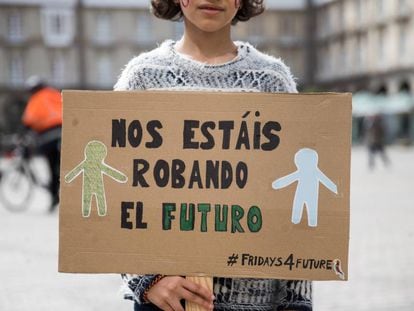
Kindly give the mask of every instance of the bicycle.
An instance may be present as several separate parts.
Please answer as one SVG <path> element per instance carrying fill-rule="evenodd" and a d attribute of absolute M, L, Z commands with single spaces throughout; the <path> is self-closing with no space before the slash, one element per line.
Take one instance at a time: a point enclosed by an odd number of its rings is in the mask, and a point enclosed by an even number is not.
<path fill-rule="evenodd" d="M 39 185 L 43 186 L 38 179 L 31 163 L 31 161 L 33 154 L 32 150 L 33 142 L 33 138 L 28 135 L 20 137 L 16 135 L 11 135 L 2 139 L 2 149 L 5 149 L 1 162 L 0 169 L 0 200 L 5 208 L 12 212 L 20 212 L 26 210 L 33 195 L 35 186 Z"/>

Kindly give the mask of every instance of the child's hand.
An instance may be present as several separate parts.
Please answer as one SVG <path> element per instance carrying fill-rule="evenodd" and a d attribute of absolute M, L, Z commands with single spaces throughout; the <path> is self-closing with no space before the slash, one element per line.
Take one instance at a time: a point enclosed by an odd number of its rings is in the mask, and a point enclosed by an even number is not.
<path fill-rule="evenodd" d="M 207 310 L 213 310 L 214 304 L 213 306 L 214 297 L 212 292 L 203 286 L 196 284 L 184 278 L 177 276 L 169 276 L 163 278 L 148 291 L 147 298 L 149 301 L 164 311 L 185 311 L 181 304 L 180 300 L 184 299 L 191 302 L 199 305 Z"/>

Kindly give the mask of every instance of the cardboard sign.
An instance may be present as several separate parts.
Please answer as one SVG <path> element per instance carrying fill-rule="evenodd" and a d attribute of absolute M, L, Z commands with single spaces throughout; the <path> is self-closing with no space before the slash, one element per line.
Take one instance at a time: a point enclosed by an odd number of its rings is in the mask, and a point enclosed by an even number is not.
<path fill-rule="evenodd" d="M 194 275 L 325 280 L 347 280 L 348 261 L 350 182 L 351 94 L 291 94 L 160 92 L 113 92 L 63 91 L 64 113 L 61 176 L 59 271 L 89 273 L 156 273 L 172 275 Z"/>

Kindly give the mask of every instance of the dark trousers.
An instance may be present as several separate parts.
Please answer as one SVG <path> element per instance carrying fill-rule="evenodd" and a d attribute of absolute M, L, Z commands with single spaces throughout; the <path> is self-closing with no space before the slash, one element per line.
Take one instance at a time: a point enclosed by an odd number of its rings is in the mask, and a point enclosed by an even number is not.
<path fill-rule="evenodd" d="M 59 181 L 60 159 L 60 139 L 55 139 L 51 141 L 41 145 L 39 148 L 40 153 L 46 157 L 50 169 L 51 175 L 51 180 L 49 186 L 49 190 L 51 194 L 52 198 L 52 205 L 50 209 L 53 210 L 56 205 L 59 201 Z"/>

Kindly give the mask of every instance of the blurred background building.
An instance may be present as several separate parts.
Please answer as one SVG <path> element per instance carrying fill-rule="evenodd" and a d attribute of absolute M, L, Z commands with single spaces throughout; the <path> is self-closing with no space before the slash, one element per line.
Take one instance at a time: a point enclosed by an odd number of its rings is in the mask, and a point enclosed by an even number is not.
<path fill-rule="evenodd" d="M 317 27 L 315 43 L 318 62 L 315 79 L 317 87 L 323 90 L 342 91 L 349 91 L 354 93 L 354 140 L 361 140 L 364 132 L 364 116 L 375 113 L 386 113 L 387 130 L 388 141 L 400 141 L 404 143 L 413 142 L 414 134 L 413 101 L 414 91 L 414 26 L 414 0 L 347 0 L 325 1 L 320 0 L 317 9 Z"/>
<path fill-rule="evenodd" d="M 183 30 L 183 22 L 173 23 L 154 18 L 149 11 L 149 0 L 119 0 L 115 1 L 103 0 L 0 0 L 0 21 L 1 25 L 0 42 L 0 66 L 5 69 L 1 71 L 0 82 L 2 92 L 21 89 L 26 78 L 35 73 L 46 78 L 55 86 L 61 88 L 89 88 L 108 89 L 112 88 L 121 69 L 132 56 L 153 48 L 164 40 L 170 38 L 177 39 L 181 37 Z M 268 10 L 262 19 L 253 19 L 249 24 L 240 23 L 235 29 L 234 38 L 249 41 L 268 53 L 280 56 L 288 62 L 297 76 L 303 79 L 305 66 L 304 62 L 305 14 L 301 1 L 268 1 Z"/>
<path fill-rule="evenodd" d="M 149 11 L 149 0 L 0 0 L 0 111 L 0 127 L 5 131 L 13 130 L 17 122 L 7 122 L 17 117 L 25 103 L 24 82 L 31 75 L 40 75 L 57 88 L 96 89 L 111 89 L 124 65 L 135 55 L 153 48 L 167 38 L 178 39 L 183 33 L 183 23 L 172 23 L 154 18 Z M 411 94 L 411 101 L 414 93 L 414 15 L 414 0 L 267 0 L 265 14 L 246 23 L 239 23 L 234 30 L 234 39 L 249 41 L 263 51 L 281 58 L 290 66 L 301 91 L 349 91 L 358 93 L 362 91 L 387 95 L 397 94 L 402 91 Z M 408 106 L 400 109 L 391 123 L 394 130 L 391 138 L 405 137 L 412 141 L 414 135 L 412 109 Z M 356 138 L 361 135 L 363 114 L 356 116 Z"/>
<path fill-rule="evenodd" d="M 410 0 L 338 0 L 336 1 L 322 1 L 317 11 L 317 31 L 316 46 L 319 59 L 316 75 L 317 85 L 322 88 L 334 90 L 346 90 L 350 91 L 369 90 L 376 93 L 396 93 L 401 90 L 410 91 L 414 89 L 414 60 L 412 56 L 414 51 L 414 1 Z"/>

